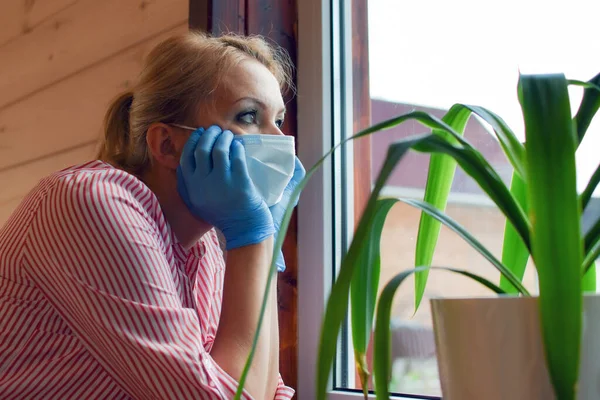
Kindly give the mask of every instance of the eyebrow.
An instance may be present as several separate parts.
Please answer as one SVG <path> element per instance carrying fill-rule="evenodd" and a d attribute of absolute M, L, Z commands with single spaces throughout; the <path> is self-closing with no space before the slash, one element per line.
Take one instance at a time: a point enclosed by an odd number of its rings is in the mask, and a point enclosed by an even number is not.
<path fill-rule="evenodd" d="M 258 99 L 254 97 L 242 97 L 234 102 L 234 104 L 236 104 L 243 101 L 251 101 L 257 104 L 262 108 L 265 109 L 267 108 L 265 103 Z M 286 109 L 284 105 L 279 111 L 278 114 L 281 113 L 286 113 Z"/>

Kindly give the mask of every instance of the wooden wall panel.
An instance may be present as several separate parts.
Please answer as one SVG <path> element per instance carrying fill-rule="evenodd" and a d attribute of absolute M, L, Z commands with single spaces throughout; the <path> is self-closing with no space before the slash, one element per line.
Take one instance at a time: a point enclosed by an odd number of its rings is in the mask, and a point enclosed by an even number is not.
<path fill-rule="evenodd" d="M 0 185 L 0 224 L 4 223 L 25 194 L 43 177 L 55 171 L 93 158 L 105 111 L 111 99 L 131 84 L 138 76 L 144 57 L 152 47 L 169 35 L 187 31 L 188 0 L 36 0 L 0 0 L 0 69 Z"/>
<path fill-rule="evenodd" d="M 29 0 L 2 0 L 2 5 L 0 5 L 0 46 L 21 35 L 31 32 L 36 26 L 55 14 L 60 12 L 77 2 L 77 0 L 45 0 L 41 1 Z"/>
<path fill-rule="evenodd" d="M 0 57 L 3 61 L 0 65 L 0 108 L 15 102 L 40 89 L 76 73 L 92 64 L 100 62 L 115 53 L 127 47 L 137 45 L 147 38 L 186 22 L 188 14 L 188 0 L 147 0 L 133 1 L 111 0 L 98 1 L 92 0 L 81 0 L 37 26 L 33 31 L 7 43 L 0 48 Z"/>
<path fill-rule="evenodd" d="M 41 90 L 13 105 L 0 110 L 0 170 L 35 159 L 54 152 L 98 139 L 101 132 L 103 117 L 109 103 L 117 93 L 127 88 L 135 79 L 139 73 L 144 57 L 160 41 L 173 34 L 187 31 L 187 23 L 184 22 L 177 27 L 128 49 L 67 79 Z"/>
<path fill-rule="evenodd" d="M 230 32 L 242 34 L 247 34 L 247 22 L 246 18 L 247 0 L 226 0 L 224 1 L 214 0 L 209 2 L 210 4 L 210 11 L 208 14 L 208 25 L 213 35 L 219 35 Z"/>
<path fill-rule="evenodd" d="M 25 195 L 38 183 L 40 179 L 52 172 L 65 168 L 71 165 L 87 161 L 93 158 L 96 145 L 94 143 L 76 147 L 70 150 L 51 155 L 42 159 L 13 168 L 8 169 L 0 172 L 0 183 L 2 183 L 2 191 L 0 191 L 0 226 L 2 226 L 6 220 Z"/>
<path fill-rule="evenodd" d="M 7 221 L 10 216 L 20 203 L 22 199 L 18 198 L 19 199 L 13 199 L 6 202 L 0 204 L 0 226 L 1 226 Z"/>

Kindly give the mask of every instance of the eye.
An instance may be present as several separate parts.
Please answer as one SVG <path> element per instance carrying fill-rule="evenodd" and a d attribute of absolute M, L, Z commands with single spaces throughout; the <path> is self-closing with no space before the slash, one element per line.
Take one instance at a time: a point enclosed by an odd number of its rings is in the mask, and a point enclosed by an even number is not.
<path fill-rule="evenodd" d="M 276 119 L 276 123 L 275 121 L 277 127 L 280 128 L 283 126 L 284 120 L 282 119 L 278 119 L 277 121 Z"/>
<path fill-rule="evenodd" d="M 249 125 L 251 124 L 255 124 L 257 119 L 257 111 L 255 110 L 250 110 L 252 111 L 248 111 L 238 114 L 237 118 L 238 122 Z"/>

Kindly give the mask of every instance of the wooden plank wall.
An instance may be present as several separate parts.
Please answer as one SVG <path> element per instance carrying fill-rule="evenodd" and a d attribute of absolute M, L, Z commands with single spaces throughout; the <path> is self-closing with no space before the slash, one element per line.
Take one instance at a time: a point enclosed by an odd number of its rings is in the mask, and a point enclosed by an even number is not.
<path fill-rule="evenodd" d="M 12 211 L 28 191 L 44 176 L 56 170 L 90 159 L 93 155 L 101 130 L 104 113 L 112 98 L 132 84 L 140 70 L 143 58 L 154 45 L 171 34 L 187 31 L 189 0 L 1 0 L 0 11 L 0 120 L 0 225 L 4 223 Z"/>

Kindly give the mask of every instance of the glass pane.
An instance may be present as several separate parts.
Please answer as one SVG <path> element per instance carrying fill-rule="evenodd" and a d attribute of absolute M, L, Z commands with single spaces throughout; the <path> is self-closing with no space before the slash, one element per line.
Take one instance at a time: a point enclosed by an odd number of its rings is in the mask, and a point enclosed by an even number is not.
<path fill-rule="evenodd" d="M 427 0 L 406 2 L 397 0 L 368 0 L 370 92 L 373 124 L 413 110 L 423 110 L 441 117 L 450 106 L 457 102 L 484 106 L 502 116 L 520 138 L 524 138 L 522 118 L 516 92 L 518 73 L 540 73 L 563 72 L 571 79 L 588 80 L 600 71 L 600 54 L 594 19 L 600 9 L 600 3 L 592 0 L 553 1 L 515 0 L 482 3 L 474 0 Z M 425 298 L 419 310 L 414 314 L 414 281 L 408 282 L 401 287 L 394 301 L 392 329 L 393 365 L 392 390 L 399 393 L 439 396 L 441 392 L 437 368 L 430 310 L 428 298 L 443 296 L 474 296 L 491 295 L 490 291 L 470 280 L 446 272 L 432 271 L 430 275 Z M 492 205 L 472 179 L 457 168 L 446 213 L 465 227 L 497 256 L 501 258 L 501 245 L 505 221 L 500 212 Z M 381 289 L 396 273 L 414 266 L 415 243 L 420 213 L 408 205 L 396 205 L 386 220 L 381 246 L 382 254 Z M 433 265 L 448 266 L 466 269 L 498 282 L 499 275 L 493 267 L 458 236 L 442 227 Z M 385 190 L 386 195 L 422 198 L 429 160 L 427 156 L 414 153 L 404 159 L 392 176 Z M 473 118 L 467 126 L 465 137 L 479 149 L 509 184 L 512 170 L 488 126 Z M 427 132 L 421 125 L 408 123 L 372 137 L 372 181 L 376 178 L 390 143 L 400 138 Z M 578 154 L 578 184 L 581 191 L 597 166 L 597 151 L 600 147 L 599 123 L 591 126 Z M 537 284 L 534 269 L 529 264 L 524 283 L 535 294 Z M 581 89 L 573 88 L 572 106 L 575 111 L 581 98 Z M 591 207 L 597 214 L 600 207 Z M 588 215 L 583 229 L 592 216 Z"/>

